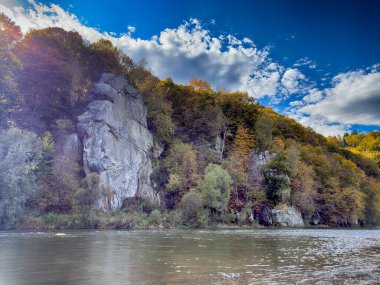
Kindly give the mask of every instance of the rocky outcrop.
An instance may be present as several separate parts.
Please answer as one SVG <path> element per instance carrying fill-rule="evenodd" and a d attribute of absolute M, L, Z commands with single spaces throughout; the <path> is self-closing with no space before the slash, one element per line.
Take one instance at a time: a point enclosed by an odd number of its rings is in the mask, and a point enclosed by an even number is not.
<path fill-rule="evenodd" d="M 288 207 L 287 209 L 283 210 L 272 209 L 272 213 L 273 221 L 274 225 L 278 226 L 287 227 L 303 227 L 304 223 L 301 215 L 299 211 L 293 207 Z"/>
<path fill-rule="evenodd" d="M 263 170 L 264 166 L 270 162 L 276 154 L 274 153 L 270 153 L 267 151 L 261 151 L 257 149 L 253 149 L 251 153 L 250 161 L 249 166 L 249 176 L 251 183 L 260 188 L 262 186 L 264 179 Z"/>
<path fill-rule="evenodd" d="M 260 151 L 257 149 L 253 149 L 251 155 L 251 161 L 250 168 L 252 171 L 258 169 L 262 168 L 265 165 L 270 162 L 271 158 L 272 160 L 276 154 L 275 153 L 271 153 L 267 151 Z"/>
<path fill-rule="evenodd" d="M 78 117 L 78 134 L 83 146 L 83 165 L 86 176 L 93 172 L 99 173 L 100 183 L 103 187 L 107 187 L 111 192 L 111 196 L 99 206 L 105 209 L 115 210 L 121 207 L 124 199 L 130 197 L 138 197 L 146 199 L 152 202 L 156 202 L 157 198 L 151 185 L 150 177 L 152 170 L 150 157 L 152 154 L 153 138 L 147 127 L 147 112 L 141 96 L 123 77 L 110 74 L 103 74 L 100 80 L 95 85 L 92 92 L 94 99 L 88 106 L 88 110 Z"/>

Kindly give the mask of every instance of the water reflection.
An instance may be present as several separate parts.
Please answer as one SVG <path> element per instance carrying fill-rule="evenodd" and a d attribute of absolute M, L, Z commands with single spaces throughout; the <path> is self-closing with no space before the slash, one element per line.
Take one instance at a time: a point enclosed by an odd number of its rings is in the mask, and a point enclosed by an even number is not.
<path fill-rule="evenodd" d="M 164 231 L 68 231 L 63 233 L 53 232 L 0 232 L 0 284 L 16 285 L 21 284 L 344 284 L 380 284 L 380 230 L 302 230 L 264 230 L 182 231 L 178 230 Z"/>

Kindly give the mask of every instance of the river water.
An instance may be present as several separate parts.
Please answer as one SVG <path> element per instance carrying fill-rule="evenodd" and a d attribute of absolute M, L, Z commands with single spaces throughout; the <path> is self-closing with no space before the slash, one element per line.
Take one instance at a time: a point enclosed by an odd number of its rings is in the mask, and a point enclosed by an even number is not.
<path fill-rule="evenodd" d="M 380 230 L 286 229 L 263 229 L 261 230 L 170 230 L 128 231 L 66 231 L 32 232 L 8 231 L 0 232 L 0 284 L 12 285 L 25 284 L 100 284 L 104 285 L 123 284 L 293 284 L 380 284 Z"/>

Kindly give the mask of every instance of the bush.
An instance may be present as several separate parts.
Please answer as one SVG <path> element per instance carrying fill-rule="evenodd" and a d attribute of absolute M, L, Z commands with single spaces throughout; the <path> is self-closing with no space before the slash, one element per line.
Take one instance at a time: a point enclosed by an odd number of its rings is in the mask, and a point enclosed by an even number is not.
<path fill-rule="evenodd" d="M 73 225 L 75 218 L 76 217 L 70 214 L 62 214 L 50 213 L 42 217 L 42 219 L 47 226 L 52 226 L 55 228 L 71 228 Z"/>
<path fill-rule="evenodd" d="M 181 225 L 182 223 L 182 216 L 183 214 L 181 210 L 180 209 L 176 209 L 176 210 L 171 211 L 167 213 L 166 214 L 166 220 L 167 226 L 171 228 L 173 227 L 177 227 Z"/>
<path fill-rule="evenodd" d="M 206 227 L 208 226 L 210 221 L 209 218 L 209 212 L 205 209 L 200 209 L 197 213 L 197 226 L 200 227 Z"/>
<path fill-rule="evenodd" d="M 109 216 L 106 223 L 106 227 L 108 228 L 123 229 L 127 229 L 129 230 L 133 229 L 140 224 L 143 218 L 143 217 L 140 213 L 134 212 L 127 213 L 125 212 L 119 211 Z"/>
<path fill-rule="evenodd" d="M 183 214 L 183 218 L 185 222 L 191 222 L 195 220 L 196 220 L 198 211 L 202 208 L 203 204 L 202 199 L 200 194 L 194 190 L 191 190 L 191 191 L 185 194 L 182 198 L 180 206 Z"/>
<path fill-rule="evenodd" d="M 129 197 L 124 199 L 122 204 L 121 209 L 130 212 L 134 212 L 132 211 L 138 212 L 151 213 L 154 209 L 155 206 L 149 201 L 145 199 L 138 197 Z"/>
<path fill-rule="evenodd" d="M 226 213 L 222 216 L 222 222 L 225 223 L 229 224 L 236 223 L 237 221 L 237 217 L 236 213 L 230 212 Z"/>
<path fill-rule="evenodd" d="M 148 217 L 148 221 L 149 225 L 157 225 L 161 223 L 163 219 L 162 215 L 160 210 L 156 209 L 150 213 Z"/>

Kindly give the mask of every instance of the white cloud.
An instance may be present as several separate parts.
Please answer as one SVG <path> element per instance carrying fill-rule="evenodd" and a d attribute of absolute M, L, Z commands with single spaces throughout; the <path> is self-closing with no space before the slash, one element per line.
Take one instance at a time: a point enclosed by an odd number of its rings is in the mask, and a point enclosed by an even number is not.
<path fill-rule="evenodd" d="M 242 83 L 242 90 L 250 90 L 250 94 L 254 94 L 255 97 L 260 98 L 266 96 L 273 96 L 277 95 L 277 93 L 279 86 L 279 81 L 283 68 L 273 63 L 271 63 L 263 68 L 258 69 L 253 72 L 252 76 Z M 278 103 L 281 100 L 277 100 Z"/>
<path fill-rule="evenodd" d="M 304 103 L 302 101 L 296 100 L 297 101 L 293 101 L 289 103 L 290 108 L 291 107 L 295 107 L 302 106 Z"/>
<path fill-rule="evenodd" d="M 323 116 L 313 115 L 307 115 L 303 114 L 296 109 L 294 109 L 286 115 L 294 119 L 298 122 L 304 126 L 309 127 L 313 129 L 317 132 L 325 136 L 329 136 L 342 135 L 349 130 L 350 126 L 338 123 L 332 123 L 327 120 Z"/>
<path fill-rule="evenodd" d="M 371 71 L 367 74 L 364 70 L 360 70 L 340 74 L 334 77 L 332 83 L 332 87 L 324 90 L 326 97 L 316 103 L 305 106 L 299 109 L 299 112 L 310 115 L 323 117 L 330 123 L 372 125 L 380 125 L 380 72 L 375 70 Z"/>
<path fill-rule="evenodd" d="M 303 87 L 303 82 L 305 79 L 305 75 L 297 69 L 292 68 L 288 68 L 284 73 L 281 79 L 281 82 L 284 88 L 284 91 L 290 94 L 299 93 L 300 93 L 304 92 Z"/>
<path fill-rule="evenodd" d="M 307 102 L 308 103 L 315 103 L 319 101 L 323 98 L 323 92 L 320 90 L 316 88 L 313 88 L 308 91 L 308 95 L 307 95 L 303 97 L 303 101 Z"/>
<path fill-rule="evenodd" d="M 243 43 L 252 44 L 253 44 L 253 41 L 249 38 L 245 37 L 244 39 L 243 37 Z"/>
<path fill-rule="evenodd" d="M 136 27 L 130 25 L 129 24 L 127 28 L 130 33 L 134 33 L 136 31 Z"/>
<path fill-rule="evenodd" d="M 33 29 L 40 29 L 52 26 L 60 27 L 66 30 L 76 31 L 85 36 L 89 41 L 94 41 L 105 36 L 96 29 L 82 25 L 76 16 L 67 12 L 59 6 L 54 4 L 48 6 L 41 4 L 37 4 L 33 1 L 28 1 L 34 7 L 30 9 L 26 9 L 20 6 L 13 7 L 9 8 L 1 4 L 0 5 L 0 11 L 13 20 L 21 29 L 24 34 Z"/>
<path fill-rule="evenodd" d="M 316 62 L 312 60 L 307 57 L 305 57 L 300 59 L 294 64 L 292 65 L 295 67 L 301 67 L 305 66 L 311 69 L 315 69 L 317 66 Z"/>

